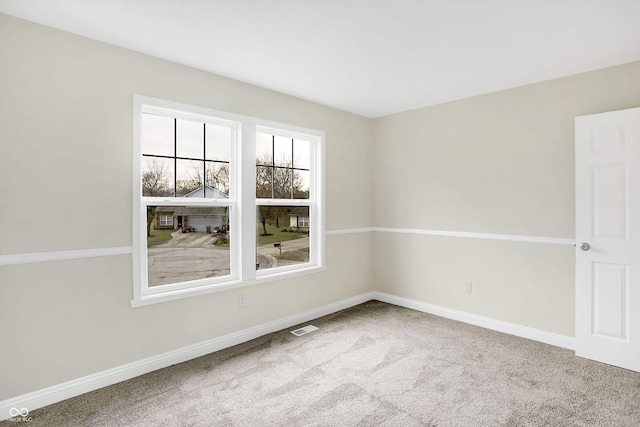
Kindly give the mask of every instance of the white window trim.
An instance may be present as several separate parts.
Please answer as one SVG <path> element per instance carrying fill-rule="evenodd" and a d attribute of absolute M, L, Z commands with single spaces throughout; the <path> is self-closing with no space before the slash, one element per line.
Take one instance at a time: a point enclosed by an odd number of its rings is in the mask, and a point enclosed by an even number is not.
<path fill-rule="evenodd" d="M 317 130 L 250 117 L 135 94 L 133 102 L 133 233 L 133 291 L 132 308 L 215 292 L 225 291 L 319 272 L 325 270 L 325 232 L 324 211 L 325 189 L 325 133 Z M 189 200 L 175 197 L 142 198 L 141 173 L 141 117 L 143 109 L 147 111 L 178 112 L 179 116 L 215 124 L 234 124 L 238 126 L 238 141 L 232 144 L 230 156 L 230 193 L 228 199 Z M 147 265 L 146 228 L 142 222 L 142 214 L 147 205 L 179 206 L 204 204 L 230 207 L 230 222 L 241 225 L 234 227 L 235 232 L 231 233 L 231 276 L 219 277 L 151 287 L 147 287 Z M 312 140 L 310 156 L 311 181 L 309 199 L 255 199 L 255 155 L 257 130 L 300 139 Z M 314 225 L 310 230 L 310 262 L 299 265 L 279 267 L 255 271 L 256 231 L 256 208 L 257 204 L 271 206 L 310 206 L 309 222 Z"/>

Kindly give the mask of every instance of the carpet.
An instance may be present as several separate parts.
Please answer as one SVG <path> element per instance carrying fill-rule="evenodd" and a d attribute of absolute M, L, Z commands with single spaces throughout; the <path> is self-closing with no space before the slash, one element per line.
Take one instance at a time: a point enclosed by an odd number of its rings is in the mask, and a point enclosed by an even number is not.
<path fill-rule="evenodd" d="M 640 374 L 619 368 L 576 357 L 572 351 L 376 301 L 369 302 L 305 323 L 317 326 L 319 330 L 296 338 L 287 330 L 267 335 L 249 342 L 76 397 L 32 412 L 30 426 L 640 426 Z M 2 425 L 17 425 L 7 420 Z"/>

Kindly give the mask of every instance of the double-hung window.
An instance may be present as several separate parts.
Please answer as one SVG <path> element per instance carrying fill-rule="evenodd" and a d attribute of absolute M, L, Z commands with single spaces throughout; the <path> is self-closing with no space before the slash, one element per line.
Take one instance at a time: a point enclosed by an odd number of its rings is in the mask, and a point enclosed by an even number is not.
<path fill-rule="evenodd" d="M 192 295 L 224 290 L 321 270 L 324 266 L 324 162 L 324 134 L 318 131 L 136 95 L 134 99 L 133 238 L 134 292 L 133 307 Z"/>

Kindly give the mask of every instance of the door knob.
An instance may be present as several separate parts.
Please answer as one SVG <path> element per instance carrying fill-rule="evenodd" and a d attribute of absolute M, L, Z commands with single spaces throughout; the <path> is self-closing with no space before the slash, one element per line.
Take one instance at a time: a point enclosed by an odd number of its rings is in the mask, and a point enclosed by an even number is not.
<path fill-rule="evenodd" d="M 584 251 L 588 251 L 590 249 L 590 245 L 588 243 L 585 242 L 581 243 L 580 248 L 580 249 Z"/>

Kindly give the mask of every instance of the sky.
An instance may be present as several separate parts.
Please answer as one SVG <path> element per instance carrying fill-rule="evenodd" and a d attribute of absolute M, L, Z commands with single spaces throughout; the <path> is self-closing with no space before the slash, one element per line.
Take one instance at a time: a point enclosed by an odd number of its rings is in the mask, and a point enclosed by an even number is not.
<path fill-rule="evenodd" d="M 232 128 L 226 126 L 181 119 L 177 119 L 176 124 L 177 145 L 176 145 L 177 157 L 185 157 L 220 162 L 229 162 L 232 142 Z M 294 139 L 282 136 L 258 132 L 256 138 L 256 155 L 258 159 L 270 161 L 273 153 L 276 165 L 287 166 L 302 169 L 310 169 L 310 142 L 303 139 Z M 142 154 L 174 157 L 174 119 L 170 117 L 144 113 L 142 116 L 141 133 Z M 177 160 L 177 170 L 178 180 L 187 178 L 193 174 L 195 168 L 201 168 L 203 163 L 189 160 Z M 154 161 L 162 165 L 167 174 L 167 179 L 172 183 L 174 176 L 173 159 L 154 158 L 144 157 L 143 162 L 143 171 Z M 302 179 L 303 185 L 308 191 L 309 185 L 309 172 L 300 171 L 299 174 Z M 208 168 L 214 167 L 214 163 L 208 163 Z M 219 167 L 224 163 L 215 163 L 215 167 Z"/>

